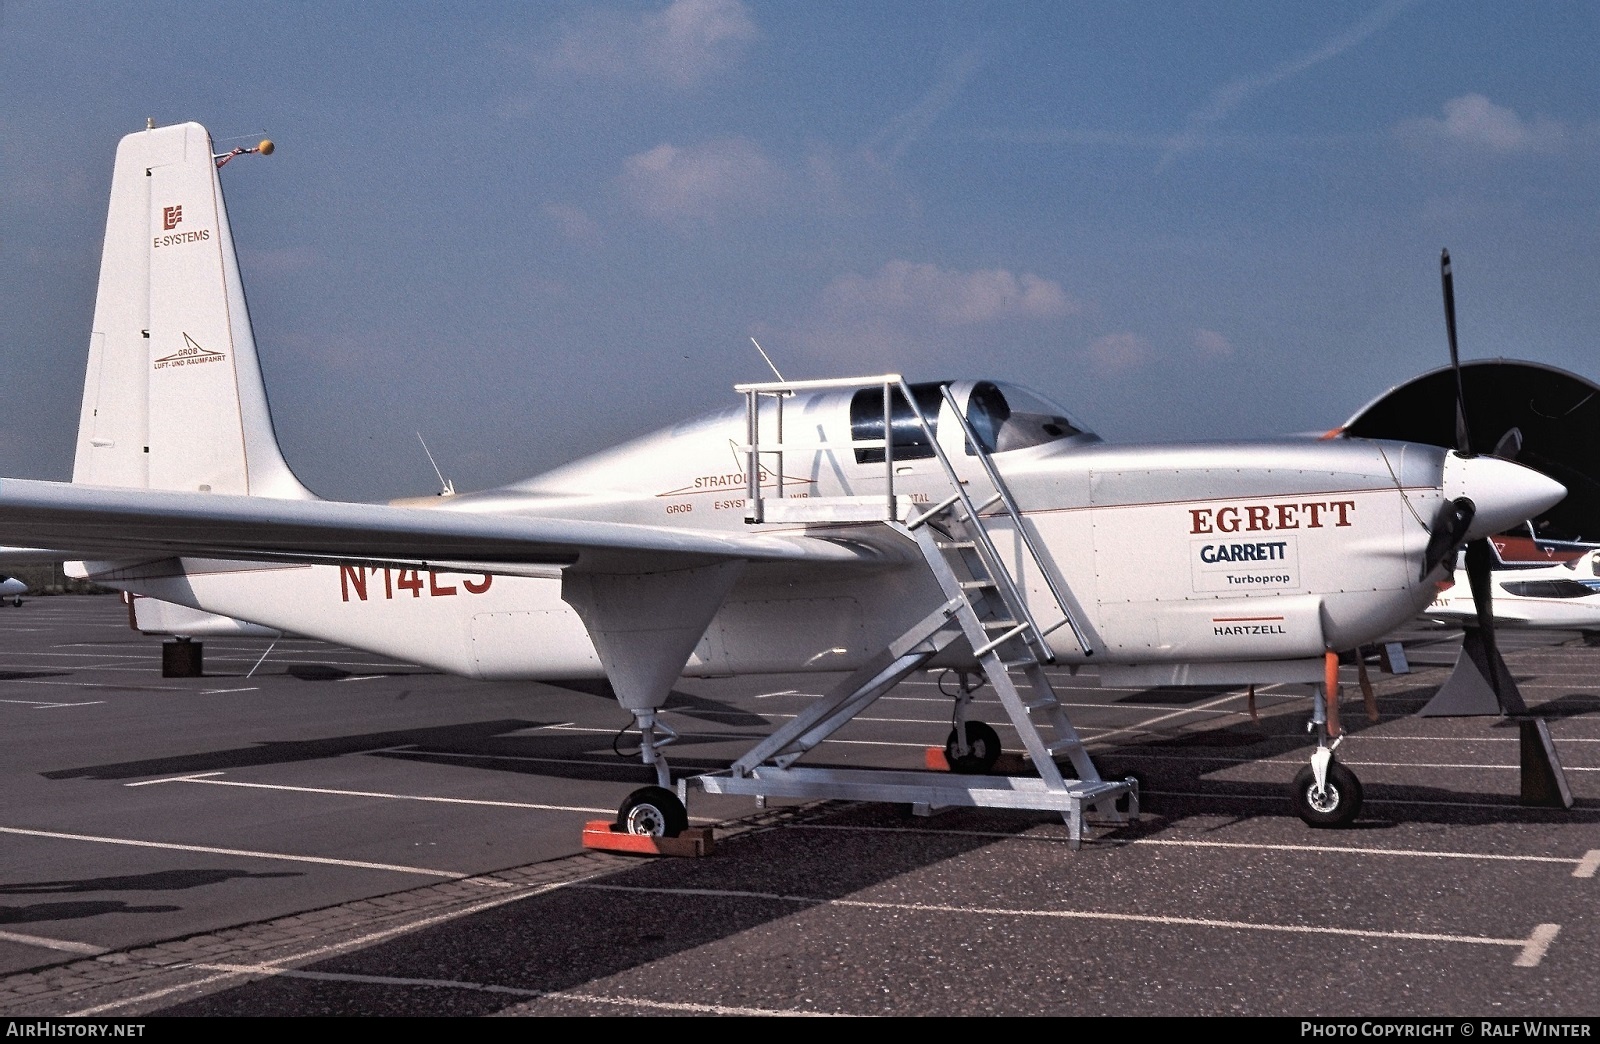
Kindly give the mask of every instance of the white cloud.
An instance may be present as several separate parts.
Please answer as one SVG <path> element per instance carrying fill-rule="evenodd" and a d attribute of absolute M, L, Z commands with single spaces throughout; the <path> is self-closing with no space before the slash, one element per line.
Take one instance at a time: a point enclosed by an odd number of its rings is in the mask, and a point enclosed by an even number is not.
<path fill-rule="evenodd" d="M 1511 108 L 1495 104 L 1482 94 L 1472 93 L 1444 102 L 1442 118 L 1421 118 L 1404 121 L 1396 127 L 1396 133 L 1404 141 L 1419 147 L 1450 145 L 1476 150 L 1504 153 L 1525 152 L 1554 152 L 1561 148 L 1566 138 L 1566 130 L 1561 123 L 1547 117 L 1526 121 Z"/>
<path fill-rule="evenodd" d="M 1017 337 L 1032 343 L 1038 332 L 1017 330 L 1018 323 L 1035 324 L 1053 322 L 1083 313 L 1083 305 L 1069 296 L 1059 283 L 1031 273 L 1018 273 L 1002 268 L 965 271 L 945 269 L 932 264 L 893 260 L 871 275 L 852 273 L 836 278 L 821 291 L 815 312 L 794 327 L 757 330 L 777 343 L 798 346 L 827 373 L 896 370 L 907 373 L 969 372 L 982 366 L 987 353 Z"/>
<path fill-rule="evenodd" d="M 1234 348 L 1227 338 L 1220 333 L 1207 329 L 1199 329 L 1195 331 L 1194 346 L 1197 354 L 1203 359 L 1214 360 L 1229 358 L 1234 354 Z"/>
<path fill-rule="evenodd" d="M 1115 376 L 1141 368 L 1149 361 L 1153 353 L 1149 342 L 1139 335 L 1129 332 L 1120 332 L 1101 336 L 1090 342 L 1087 348 L 1087 353 L 1091 366 L 1102 376 Z"/>
<path fill-rule="evenodd" d="M 741 0 L 676 0 L 664 9 L 631 15 L 610 11 L 589 10 L 565 25 L 552 45 L 540 57 L 540 63 L 548 72 L 600 79 L 628 81 L 644 79 L 684 88 L 695 86 L 711 73 L 737 59 L 760 34 Z"/>
<path fill-rule="evenodd" d="M 782 175 L 751 140 L 736 138 L 710 142 L 700 146 L 684 147 L 664 144 L 626 158 L 617 183 L 631 205 L 653 219 L 675 224 L 711 221 L 731 213 L 747 211 L 773 196 Z"/>
<path fill-rule="evenodd" d="M 934 265 L 893 260 L 874 276 L 850 274 L 833 281 L 823 292 L 825 308 L 834 315 L 855 317 L 880 316 L 919 318 L 943 325 L 963 325 L 1008 319 L 1054 319 L 1077 313 L 1082 307 L 1068 298 L 1060 284 L 1028 273 L 1017 275 L 1003 268 L 963 272 L 942 269 Z"/>

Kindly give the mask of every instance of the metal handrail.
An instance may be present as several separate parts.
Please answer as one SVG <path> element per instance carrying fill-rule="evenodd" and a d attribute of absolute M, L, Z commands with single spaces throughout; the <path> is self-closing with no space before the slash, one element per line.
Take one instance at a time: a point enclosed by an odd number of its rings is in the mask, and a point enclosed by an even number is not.
<path fill-rule="evenodd" d="M 1054 659 L 1043 640 L 1043 635 L 1013 578 L 1000 560 L 996 550 L 978 518 L 977 511 L 951 461 L 937 438 L 935 430 L 921 410 L 903 379 L 898 385 L 913 415 L 925 433 L 968 518 L 972 520 L 975 542 L 991 574 L 1004 586 L 1008 604 L 1020 611 L 1024 622 L 1047 659 Z M 964 432 L 970 437 L 971 431 L 950 396 L 948 385 L 943 385 L 941 390 Z M 974 442 L 974 446 L 981 452 L 981 445 Z"/>
<path fill-rule="evenodd" d="M 1074 637 L 1087 656 L 1092 656 L 1093 652 L 1082 629 L 1074 618 L 1069 604 L 1045 565 L 1043 557 L 1023 521 L 1019 509 L 995 466 L 991 457 L 977 437 L 957 403 L 948 384 L 940 388 L 967 441 L 971 444 L 991 483 L 999 495 L 1006 512 L 1035 562 L 1039 567 L 1043 578 Z"/>
<path fill-rule="evenodd" d="M 747 443 L 737 448 L 746 454 L 747 490 L 747 520 L 755 524 L 764 520 L 760 489 L 760 456 L 778 456 L 777 493 L 782 498 L 783 422 L 782 400 L 796 391 L 880 387 L 882 391 L 884 438 L 850 442 L 854 448 L 883 448 L 888 518 L 896 518 L 895 469 L 892 392 L 900 392 L 954 489 L 952 496 L 907 522 L 914 529 L 937 513 L 959 502 L 976 531 L 977 543 L 989 569 L 1005 587 L 1007 601 L 1018 608 L 1040 648 L 1049 656 L 1043 637 L 1064 624 L 1069 627 L 1086 656 L 1094 655 L 1086 635 L 1073 614 L 1069 602 L 1055 582 L 1008 489 L 993 462 L 956 401 L 948 383 L 941 385 L 941 393 L 966 440 L 973 448 L 1004 509 L 1039 570 L 1064 620 L 1043 631 L 1029 610 L 1021 592 L 979 519 L 979 509 L 968 495 L 957 471 L 938 439 L 936 429 L 923 412 L 902 375 L 892 373 L 866 377 L 736 384 L 734 389 L 747 397 Z M 776 450 L 762 450 L 760 440 L 760 397 L 775 398 Z M 984 510 L 995 503 L 995 497 L 984 503 Z"/>

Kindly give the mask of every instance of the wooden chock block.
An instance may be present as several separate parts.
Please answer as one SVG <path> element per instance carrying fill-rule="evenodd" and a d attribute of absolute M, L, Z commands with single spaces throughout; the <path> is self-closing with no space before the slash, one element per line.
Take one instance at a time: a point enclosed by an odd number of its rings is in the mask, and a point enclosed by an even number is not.
<path fill-rule="evenodd" d="M 632 834 L 614 829 L 614 820 L 589 820 L 582 831 L 582 844 L 586 848 L 630 854 L 697 858 L 711 855 L 714 851 L 713 833 L 711 827 L 690 827 L 676 837 L 656 837 Z"/>

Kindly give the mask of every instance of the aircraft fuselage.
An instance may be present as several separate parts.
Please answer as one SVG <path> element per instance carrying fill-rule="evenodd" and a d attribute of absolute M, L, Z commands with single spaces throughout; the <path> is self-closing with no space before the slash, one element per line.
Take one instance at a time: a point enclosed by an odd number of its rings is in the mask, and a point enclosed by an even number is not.
<path fill-rule="evenodd" d="M 1445 495 L 1445 451 L 1412 444 L 1307 439 L 1171 446 L 1110 446 L 1074 425 L 1068 434 L 992 455 L 1043 555 L 1042 567 L 1026 554 L 1008 517 L 992 514 L 988 527 L 1038 618 L 1056 612 L 1043 569 L 1076 601 L 1098 664 L 1155 667 L 1157 680 L 1278 679 L 1267 663 L 1300 662 L 1374 639 L 1426 606 L 1435 588 L 1421 573 L 1427 529 Z M 479 678 L 601 678 L 601 664 L 579 618 L 561 597 L 560 569 L 531 567 L 523 575 L 451 574 L 392 565 L 271 565 L 167 560 L 120 571 L 103 579 L 150 596 Z M 762 532 L 803 531 L 870 546 L 881 560 L 863 584 L 862 568 L 750 563 L 685 666 L 691 675 L 852 669 L 943 600 L 912 542 L 879 522 L 762 525 Z M 523 483 L 481 493 L 426 499 L 437 508 L 748 532 L 743 413 L 730 411 L 663 431 Z M 788 406 L 790 426 L 827 449 L 791 449 L 762 467 L 761 494 L 792 499 L 882 496 L 889 481 L 882 455 L 853 449 L 849 395 L 822 394 Z M 895 491 L 915 509 L 946 496 L 950 484 L 935 458 L 895 459 Z M 980 465 L 954 424 L 944 423 L 938 437 L 959 474 L 976 479 Z M 1090 659 L 1064 627 L 1047 638 L 1059 661 L 1070 664 Z M 942 663 L 967 663 L 971 650 L 963 645 L 942 655 Z M 970 399 L 975 386 L 961 381 L 957 393 Z"/>

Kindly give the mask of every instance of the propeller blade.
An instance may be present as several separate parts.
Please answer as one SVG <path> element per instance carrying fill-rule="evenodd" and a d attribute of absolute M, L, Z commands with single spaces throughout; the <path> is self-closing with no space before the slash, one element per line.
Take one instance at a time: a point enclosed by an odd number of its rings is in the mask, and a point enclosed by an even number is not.
<path fill-rule="evenodd" d="M 1451 261 L 1447 249 L 1441 253 L 1441 276 L 1451 362 L 1456 382 L 1456 414 L 1455 418 L 1457 449 L 1463 456 L 1470 453 L 1470 433 L 1467 425 L 1464 401 L 1464 387 L 1459 359 Z"/>
<path fill-rule="evenodd" d="M 1431 529 L 1420 579 L 1424 579 L 1436 568 L 1442 564 L 1447 564 L 1453 574 L 1455 559 L 1465 542 L 1465 537 L 1475 517 L 1476 508 L 1472 500 L 1466 497 L 1459 497 L 1442 505 Z"/>
<path fill-rule="evenodd" d="M 1492 600 L 1492 571 L 1494 560 L 1494 552 L 1487 538 L 1468 543 L 1466 550 L 1466 567 L 1476 612 L 1478 629 L 1482 639 L 1488 667 L 1487 679 L 1495 694 L 1504 715 L 1527 715 L 1527 707 L 1497 648 Z"/>
<path fill-rule="evenodd" d="M 1521 451 L 1523 443 L 1523 438 L 1519 428 L 1513 427 L 1506 432 L 1496 444 L 1491 454 L 1507 461 L 1515 461 Z"/>

